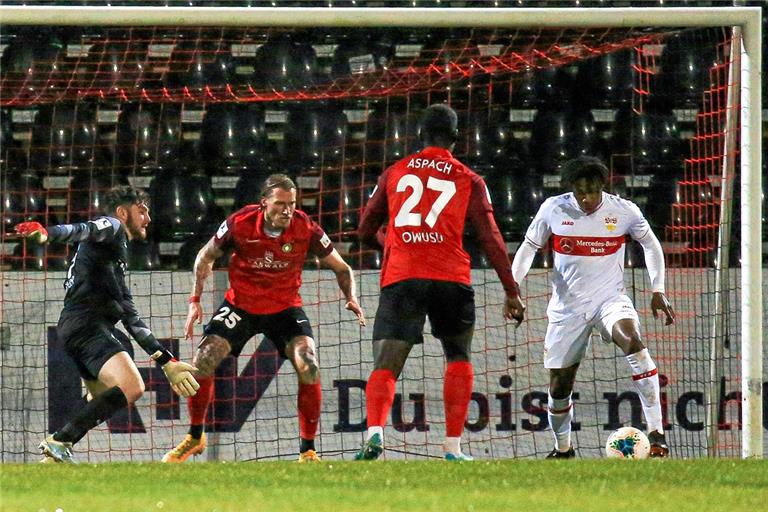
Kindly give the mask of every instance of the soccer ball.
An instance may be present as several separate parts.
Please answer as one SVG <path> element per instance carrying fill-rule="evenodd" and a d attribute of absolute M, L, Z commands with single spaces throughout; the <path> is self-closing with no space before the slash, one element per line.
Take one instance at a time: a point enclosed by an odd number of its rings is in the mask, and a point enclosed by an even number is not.
<path fill-rule="evenodd" d="M 649 457 L 650 449 L 650 444 L 646 435 L 641 431 L 633 427 L 622 427 L 613 432 L 609 437 L 605 447 L 607 457 L 612 458 L 639 459 L 644 459 Z"/>

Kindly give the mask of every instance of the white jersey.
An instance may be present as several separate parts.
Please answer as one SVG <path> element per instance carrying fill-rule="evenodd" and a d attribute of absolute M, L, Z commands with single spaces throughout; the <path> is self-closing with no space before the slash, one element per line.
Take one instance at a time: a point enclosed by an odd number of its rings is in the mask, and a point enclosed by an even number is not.
<path fill-rule="evenodd" d="M 527 231 L 526 239 L 539 249 L 543 248 L 551 237 L 554 256 L 554 265 L 552 279 L 552 295 L 547 310 L 550 321 L 559 321 L 571 315 L 590 312 L 609 298 L 626 293 L 623 277 L 626 234 L 638 241 L 651 233 L 650 226 L 637 206 L 632 202 L 603 191 L 601 203 L 595 211 L 588 215 L 582 211 L 572 193 L 568 193 L 548 198 L 542 205 Z"/>

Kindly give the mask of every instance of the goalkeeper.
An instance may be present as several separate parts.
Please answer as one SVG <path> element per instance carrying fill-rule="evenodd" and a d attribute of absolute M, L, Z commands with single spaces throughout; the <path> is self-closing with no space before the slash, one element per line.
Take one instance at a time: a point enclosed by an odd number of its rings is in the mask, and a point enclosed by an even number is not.
<path fill-rule="evenodd" d="M 64 281 L 66 293 L 57 332 L 68 354 L 74 359 L 88 391 L 88 403 L 61 429 L 43 440 L 39 446 L 45 462 L 72 462 L 72 446 L 83 438 L 87 432 L 142 396 L 145 387 L 134 361 L 117 337 L 125 337 L 114 327 L 120 320 L 128 332 L 163 370 L 175 392 L 185 397 L 194 395 L 199 386 L 192 374 L 193 366 L 175 360 L 171 353 L 164 349 L 138 314 L 130 291 L 125 282 L 125 274 L 129 240 L 146 239 L 146 228 L 150 221 L 146 193 L 131 187 L 121 186 L 111 190 L 106 200 L 110 215 L 84 223 L 57 225 L 46 228 L 36 222 L 24 222 L 16 226 L 16 232 L 27 240 L 38 243 L 79 243 Z"/>

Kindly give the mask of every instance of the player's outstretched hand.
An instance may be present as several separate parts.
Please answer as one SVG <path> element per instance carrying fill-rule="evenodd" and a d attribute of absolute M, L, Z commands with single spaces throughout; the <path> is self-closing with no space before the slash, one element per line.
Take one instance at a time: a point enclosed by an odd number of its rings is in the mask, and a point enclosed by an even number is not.
<path fill-rule="evenodd" d="M 658 311 L 660 310 L 666 315 L 665 325 L 670 325 L 674 323 L 676 317 L 673 309 L 665 294 L 660 292 L 654 292 L 652 296 L 651 307 L 654 318 L 658 318 Z"/>
<path fill-rule="evenodd" d="M 203 310 L 201 304 L 198 302 L 191 302 L 188 309 L 188 313 L 185 325 L 185 339 L 191 339 L 193 335 L 193 331 L 195 322 L 201 325 L 203 317 Z"/>
<path fill-rule="evenodd" d="M 30 221 L 32 222 L 23 222 L 16 225 L 15 228 L 16 233 L 29 240 L 39 244 L 44 244 L 48 238 L 47 230 L 38 222 Z"/>
<path fill-rule="evenodd" d="M 194 377 L 191 372 L 196 372 L 198 369 L 188 363 L 172 360 L 162 366 L 162 368 L 174 392 L 181 397 L 187 397 L 194 396 L 199 388 L 199 384 Z"/>
<path fill-rule="evenodd" d="M 517 322 L 516 327 L 520 325 L 524 319 L 526 307 L 519 296 L 511 297 L 507 296 L 504 305 L 504 316 L 508 321 L 513 319 Z"/>
<path fill-rule="evenodd" d="M 353 312 L 357 317 L 360 326 L 365 326 L 366 322 L 364 313 L 356 298 L 354 298 L 351 300 L 346 302 L 345 309 Z"/>

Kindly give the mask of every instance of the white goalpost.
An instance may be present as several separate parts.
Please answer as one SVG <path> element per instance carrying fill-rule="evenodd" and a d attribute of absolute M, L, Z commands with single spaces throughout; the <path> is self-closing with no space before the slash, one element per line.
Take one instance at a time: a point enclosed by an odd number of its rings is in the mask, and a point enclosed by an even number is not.
<path fill-rule="evenodd" d="M 740 226 L 741 262 L 740 286 L 741 322 L 741 384 L 742 416 L 741 457 L 762 459 L 764 451 L 763 416 L 764 307 L 763 303 L 761 194 L 764 186 L 762 182 L 761 73 L 761 9 L 752 7 L 694 8 L 538 8 L 516 9 L 492 8 L 354 8 L 248 8 L 226 7 L 137 7 L 12 6 L 3 5 L 0 9 L 0 26 L 205 26 L 228 27 L 240 26 L 277 27 L 443 27 L 495 28 L 499 27 L 598 28 L 654 27 L 659 28 L 734 27 L 734 41 L 740 42 L 738 58 L 733 58 L 729 75 L 733 84 L 738 84 L 739 93 L 728 94 L 728 102 L 739 102 L 739 161 L 734 160 L 735 151 L 726 151 L 732 160 L 722 163 L 724 177 L 730 164 L 739 175 L 741 210 Z M 707 412 L 710 429 L 716 421 L 717 403 Z M 725 144 L 735 144 L 735 131 L 730 130 Z M 718 254 L 716 266 L 727 265 L 727 257 Z M 713 320 L 713 337 L 720 331 L 720 326 Z M 736 124 L 730 107 L 728 124 Z M 729 229 L 722 229 L 720 237 L 727 238 Z M 724 212 L 721 218 L 728 222 L 731 214 Z M 727 198 L 724 186 L 720 193 Z"/>

